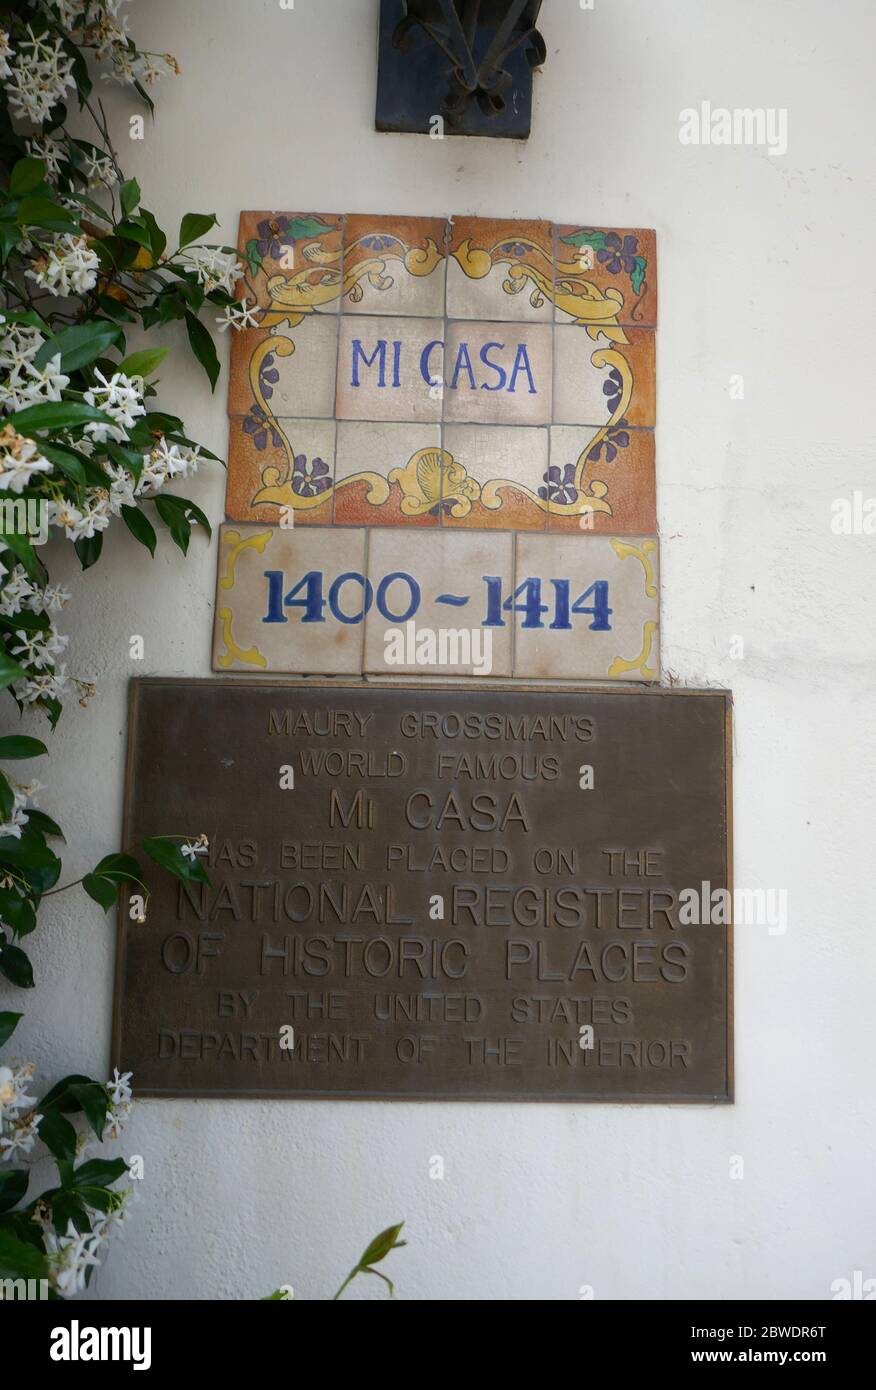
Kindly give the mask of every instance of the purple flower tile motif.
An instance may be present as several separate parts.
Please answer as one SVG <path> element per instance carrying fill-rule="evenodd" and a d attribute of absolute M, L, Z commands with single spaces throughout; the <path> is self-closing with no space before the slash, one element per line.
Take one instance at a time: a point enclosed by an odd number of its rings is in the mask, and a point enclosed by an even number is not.
<path fill-rule="evenodd" d="M 366 235 L 361 238 L 361 244 L 367 248 L 379 254 L 384 251 L 395 245 L 402 245 L 399 238 L 391 235 Z"/>
<path fill-rule="evenodd" d="M 254 404 L 243 423 L 243 432 L 252 437 L 256 449 L 262 451 L 266 448 L 269 435 L 274 448 L 279 449 L 283 447 L 283 440 L 260 406 Z"/>
<path fill-rule="evenodd" d="M 543 476 L 545 486 L 538 488 L 538 496 L 545 501 L 566 505 L 574 503 L 578 496 L 578 491 L 575 485 L 575 477 L 576 469 L 574 464 L 567 464 L 562 470 L 557 466 L 551 466 Z"/>
<path fill-rule="evenodd" d="M 603 449 L 605 452 L 605 462 L 613 464 L 619 450 L 628 448 L 630 443 L 630 436 L 628 431 L 626 417 L 623 417 L 616 426 L 608 430 L 604 436 L 594 446 L 588 453 L 588 462 L 599 462 L 602 458 Z"/>
<path fill-rule="evenodd" d="M 597 251 L 597 260 L 604 265 L 608 272 L 615 275 L 623 271 L 632 276 L 636 268 L 636 257 L 638 253 L 638 241 L 634 236 L 626 235 L 622 239 L 618 233 L 611 232 L 606 235 L 604 248 Z"/>
<path fill-rule="evenodd" d="M 293 492 L 300 497 L 317 497 L 332 487 L 328 464 L 318 457 L 309 462 L 304 454 L 295 457 L 291 483 Z"/>
<path fill-rule="evenodd" d="M 607 399 L 607 403 L 610 414 L 614 413 L 618 406 L 622 397 L 623 389 L 623 381 L 618 368 L 611 368 L 607 379 L 603 385 L 603 392 Z"/>
<path fill-rule="evenodd" d="M 283 216 L 273 219 L 266 219 L 257 224 L 257 244 L 260 257 L 266 259 L 280 260 L 284 253 L 284 248 L 294 247 L 295 239 L 289 230 L 289 219 Z"/>
<path fill-rule="evenodd" d="M 279 383 L 280 377 L 279 371 L 274 364 L 275 360 L 273 354 L 267 354 L 261 363 L 259 371 L 259 381 L 263 396 L 267 401 L 273 397 L 273 387 Z"/>

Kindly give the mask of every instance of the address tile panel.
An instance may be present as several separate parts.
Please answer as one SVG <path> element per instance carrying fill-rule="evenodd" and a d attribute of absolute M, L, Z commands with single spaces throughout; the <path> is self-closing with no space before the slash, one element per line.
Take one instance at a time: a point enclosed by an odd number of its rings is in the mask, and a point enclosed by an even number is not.
<path fill-rule="evenodd" d="M 248 267 L 239 291 L 253 307 L 259 326 L 234 335 L 228 408 L 231 419 L 226 514 L 230 520 L 327 527 L 341 526 L 558 533 L 586 540 L 588 534 L 638 537 L 655 531 L 655 472 L 657 269 L 655 234 L 647 229 L 611 228 L 526 218 L 247 212 L 241 218 L 240 246 Z"/>

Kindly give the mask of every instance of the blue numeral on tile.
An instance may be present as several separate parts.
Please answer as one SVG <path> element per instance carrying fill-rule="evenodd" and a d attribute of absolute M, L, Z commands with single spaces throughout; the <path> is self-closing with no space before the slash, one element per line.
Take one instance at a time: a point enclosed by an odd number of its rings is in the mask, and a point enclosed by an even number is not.
<path fill-rule="evenodd" d="M 487 627 L 505 627 L 505 622 L 501 615 L 502 599 L 502 579 L 498 576 L 482 576 L 487 588 L 487 605 L 486 616 L 481 625 Z"/>
<path fill-rule="evenodd" d="M 613 611 L 608 605 L 609 590 L 608 581 L 600 580 L 591 585 L 589 589 L 577 599 L 571 610 L 574 614 L 592 614 L 594 619 L 589 626 L 589 631 L 611 631 L 609 618 Z M 592 596 L 593 600 L 592 606 L 586 606 L 585 601 Z"/>
<path fill-rule="evenodd" d="M 545 625 L 541 620 L 541 615 L 549 611 L 548 606 L 541 603 L 541 580 L 537 578 L 528 578 L 521 583 L 515 592 L 503 605 L 505 611 L 525 613 L 525 618 L 521 625 L 523 629 L 541 628 Z M 521 596 L 525 596 L 522 603 L 516 602 Z"/>

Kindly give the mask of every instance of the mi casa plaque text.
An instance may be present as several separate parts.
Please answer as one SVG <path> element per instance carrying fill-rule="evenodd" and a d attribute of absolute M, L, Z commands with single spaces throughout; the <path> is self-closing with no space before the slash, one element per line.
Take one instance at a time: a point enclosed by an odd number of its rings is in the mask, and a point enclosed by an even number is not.
<path fill-rule="evenodd" d="M 154 871 L 146 922 L 132 921 L 123 895 L 119 934 L 114 1061 L 134 1074 L 139 1094 L 601 1101 L 727 1101 L 732 1092 L 729 913 L 697 908 L 729 897 L 730 697 L 722 691 L 396 686 L 149 679 L 132 681 L 125 845 L 155 834 L 208 835 L 208 885 L 186 884 Z"/>

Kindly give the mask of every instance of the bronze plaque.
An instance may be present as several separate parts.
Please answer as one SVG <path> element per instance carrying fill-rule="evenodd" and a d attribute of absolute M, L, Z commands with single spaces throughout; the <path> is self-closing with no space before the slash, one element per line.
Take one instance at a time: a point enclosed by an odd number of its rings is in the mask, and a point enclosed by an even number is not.
<path fill-rule="evenodd" d="M 726 914 L 710 906 L 730 893 L 730 695 L 720 691 L 351 684 L 233 680 L 142 679 L 131 682 L 125 845 L 155 834 L 208 835 L 211 886 L 185 885 L 155 870 L 146 923 L 132 921 L 124 898 L 119 931 L 114 1058 L 146 1095 L 629 1101 L 729 1101 L 732 1097 L 731 940 Z"/>

